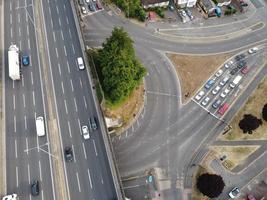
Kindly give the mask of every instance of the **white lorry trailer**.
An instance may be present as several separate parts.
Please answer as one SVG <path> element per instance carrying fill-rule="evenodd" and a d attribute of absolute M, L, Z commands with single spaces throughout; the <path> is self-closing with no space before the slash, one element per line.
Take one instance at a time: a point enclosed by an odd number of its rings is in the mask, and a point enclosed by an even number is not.
<path fill-rule="evenodd" d="M 9 47 L 8 54 L 8 61 L 9 73 L 9 77 L 13 80 L 20 80 L 21 78 L 21 71 L 19 59 L 19 48 L 14 44 L 13 44 Z"/>
<path fill-rule="evenodd" d="M 40 116 L 36 118 L 36 126 L 37 136 L 41 136 L 39 137 L 44 136 L 45 136 L 45 129 L 44 118 L 41 116 Z"/>
<path fill-rule="evenodd" d="M 241 75 L 237 75 L 234 79 L 230 84 L 230 87 L 233 88 L 238 85 L 242 78 L 242 76 Z"/>

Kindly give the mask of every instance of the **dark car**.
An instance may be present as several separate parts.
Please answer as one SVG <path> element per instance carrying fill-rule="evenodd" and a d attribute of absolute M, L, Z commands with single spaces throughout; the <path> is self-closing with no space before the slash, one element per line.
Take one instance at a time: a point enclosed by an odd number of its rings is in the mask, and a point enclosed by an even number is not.
<path fill-rule="evenodd" d="M 219 99 L 218 99 L 215 101 L 214 102 L 212 105 L 213 108 L 216 109 L 221 105 L 222 101 Z"/>
<path fill-rule="evenodd" d="M 192 19 L 194 18 L 191 12 L 187 7 L 185 10 L 185 11 L 188 16 L 190 19 L 190 20 L 194 20 Z"/>
<path fill-rule="evenodd" d="M 31 185 L 31 192 L 32 196 L 38 196 L 39 194 L 39 181 L 38 180 L 34 180 Z"/>
<path fill-rule="evenodd" d="M 73 152 L 71 147 L 65 147 L 64 153 L 65 155 L 65 159 L 68 163 L 69 162 L 73 161 Z"/>
<path fill-rule="evenodd" d="M 245 54 L 240 54 L 236 56 L 235 55 L 235 60 L 238 61 L 243 59 L 244 57 L 245 59 Z"/>
<path fill-rule="evenodd" d="M 238 62 L 237 68 L 238 67 L 240 69 L 244 67 L 246 64 L 246 62 L 242 60 L 243 61 Z"/>
<path fill-rule="evenodd" d="M 22 63 L 24 66 L 28 66 L 30 62 L 29 57 L 28 55 L 24 55 L 23 57 L 22 55 Z"/>
<path fill-rule="evenodd" d="M 236 68 L 233 68 L 230 72 L 231 75 L 235 75 L 238 71 L 240 69 Z"/>
<path fill-rule="evenodd" d="M 246 3 L 241 3 L 240 5 L 244 7 L 247 7 L 249 5 Z"/>
<path fill-rule="evenodd" d="M 89 10 L 93 12 L 96 11 L 95 7 L 91 1 L 88 5 Z"/>
<path fill-rule="evenodd" d="M 90 121 L 89 119 L 90 123 L 90 126 L 92 130 L 96 130 L 97 128 L 96 118 L 94 117 L 90 117 Z"/>

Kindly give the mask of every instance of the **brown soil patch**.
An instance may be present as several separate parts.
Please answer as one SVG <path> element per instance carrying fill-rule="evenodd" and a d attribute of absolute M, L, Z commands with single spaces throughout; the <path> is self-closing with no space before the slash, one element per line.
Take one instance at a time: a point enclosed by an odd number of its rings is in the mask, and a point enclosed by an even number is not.
<path fill-rule="evenodd" d="M 139 112 L 140 110 L 143 106 L 144 102 L 144 83 L 143 83 L 135 89 L 129 98 L 122 103 L 114 108 L 109 108 L 104 105 L 102 108 L 105 115 L 106 116 L 111 118 L 122 119 L 123 123 L 122 127 L 119 128 L 116 132 L 116 134 L 118 134 L 122 132 L 134 119 Z"/>
<path fill-rule="evenodd" d="M 182 97 L 182 103 L 186 103 L 199 88 L 200 86 L 204 84 L 211 75 L 228 59 L 233 55 L 231 54 L 224 54 L 204 56 L 184 55 L 167 53 L 166 54 L 173 64 L 178 75 L 181 87 Z"/>
<path fill-rule="evenodd" d="M 231 131 L 224 135 L 221 135 L 219 138 L 223 140 L 241 140 L 262 139 L 267 139 L 267 122 L 262 119 L 262 110 L 263 106 L 267 103 L 267 78 L 264 78 L 257 88 L 252 94 L 242 109 L 240 109 L 236 116 L 233 119 L 231 123 L 232 129 Z M 263 122 L 262 126 L 258 127 L 252 134 L 244 134 L 242 130 L 239 127 L 239 122 L 243 117 L 244 114 L 251 114 L 262 120 Z"/>

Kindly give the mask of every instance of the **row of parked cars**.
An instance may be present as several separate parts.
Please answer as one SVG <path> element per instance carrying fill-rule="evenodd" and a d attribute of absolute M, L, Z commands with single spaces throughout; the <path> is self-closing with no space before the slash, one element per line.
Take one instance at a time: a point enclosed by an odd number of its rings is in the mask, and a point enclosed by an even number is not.
<path fill-rule="evenodd" d="M 87 5 L 88 9 L 90 10 L 88 11 L 95 12 L 98 10 L 102 10 L 103 8 L 100 2 L 98 1 L 100 0 L 85 0 L 85 3 L 84 2 L 83 0 L 79 0 L 79 3 L 81 7 L 81 11 L 83 14 L 87 14 L 86 6 Z M 86 3 L 86 5 L 85 4 Z"/>
<path fill-rule="evenodd" d="M 218 113 L 222 116 L 229 107 L 229 104 L 227 103 L 222 104 L 224 99 L 228 96 L 231 91 L 240 83 L 244 75 L 248 73 L 250 69 L 247 65 L 246 61 L 243 59 L 247 56 L 243 53 L 238 55 L 234 58 L 234 62 L 233 60 L 231 60 L 224 64 L 224 68 L 220 69 L 216 72 L 214 77 L 212 79 L 208 80 L 204 87 L 206 91 L 202 90 L 195 96 L 195 101 L 199 101 L 206 95 L 212 87 L 211 93 L 213 96 L 217 96 L 217 94 L 221 91 L 219 98 L 215 99 L 212 104 L 212 108 L 216 109 L 219 108 Z M 201 101 L 201 105 L 205 107 L 208 105 L 211 100 L 211 96 L 207 96 Z M 256 53 L 258 50 L 257 46 L 253 48 L 248 50 L 248 53 L 251 54 Z M 229 73 L 225 73 L 227 74 L 222 78 L 220 78 L 224 72 L 225 70 L 229 70 Z M 230 80 L 232 75 L 234 77 L 227 87 L 223 88 Z M 216 82 L 219 78 L 218 84 L 216 84 Z M 241 74 L 237 74 L 240 70 Z"/>
<path fill-rule="evenodd" d="M 191 12 L 188 8 L 184 8 L 186 9 L 182 9 L 178 10 L 178 13 L 181 18 L 183 23 L 185 23 L 190 20 L 193 20 L 194 18 Z"/>

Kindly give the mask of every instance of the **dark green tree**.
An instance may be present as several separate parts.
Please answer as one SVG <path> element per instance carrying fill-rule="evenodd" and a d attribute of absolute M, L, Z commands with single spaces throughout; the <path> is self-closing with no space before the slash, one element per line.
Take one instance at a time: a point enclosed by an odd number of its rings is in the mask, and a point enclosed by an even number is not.
<path fill-rule="evenodd" d="M 98 59 L 100 66 L 100 79 L 105 95 L 106 99 L 113 104 L 119 103 L 129 96 L 131 93 L 140 82 L 144 76 L 146 72 L 145 68 L 141 64 L 136 58 L 135 53 L 133 46 L 133 42 L 126 32 L 121 28 L 115 27 L 112 33 L 111 37 L 109 37 L 103 45 L 103 49 L 100 51 Z"/>

